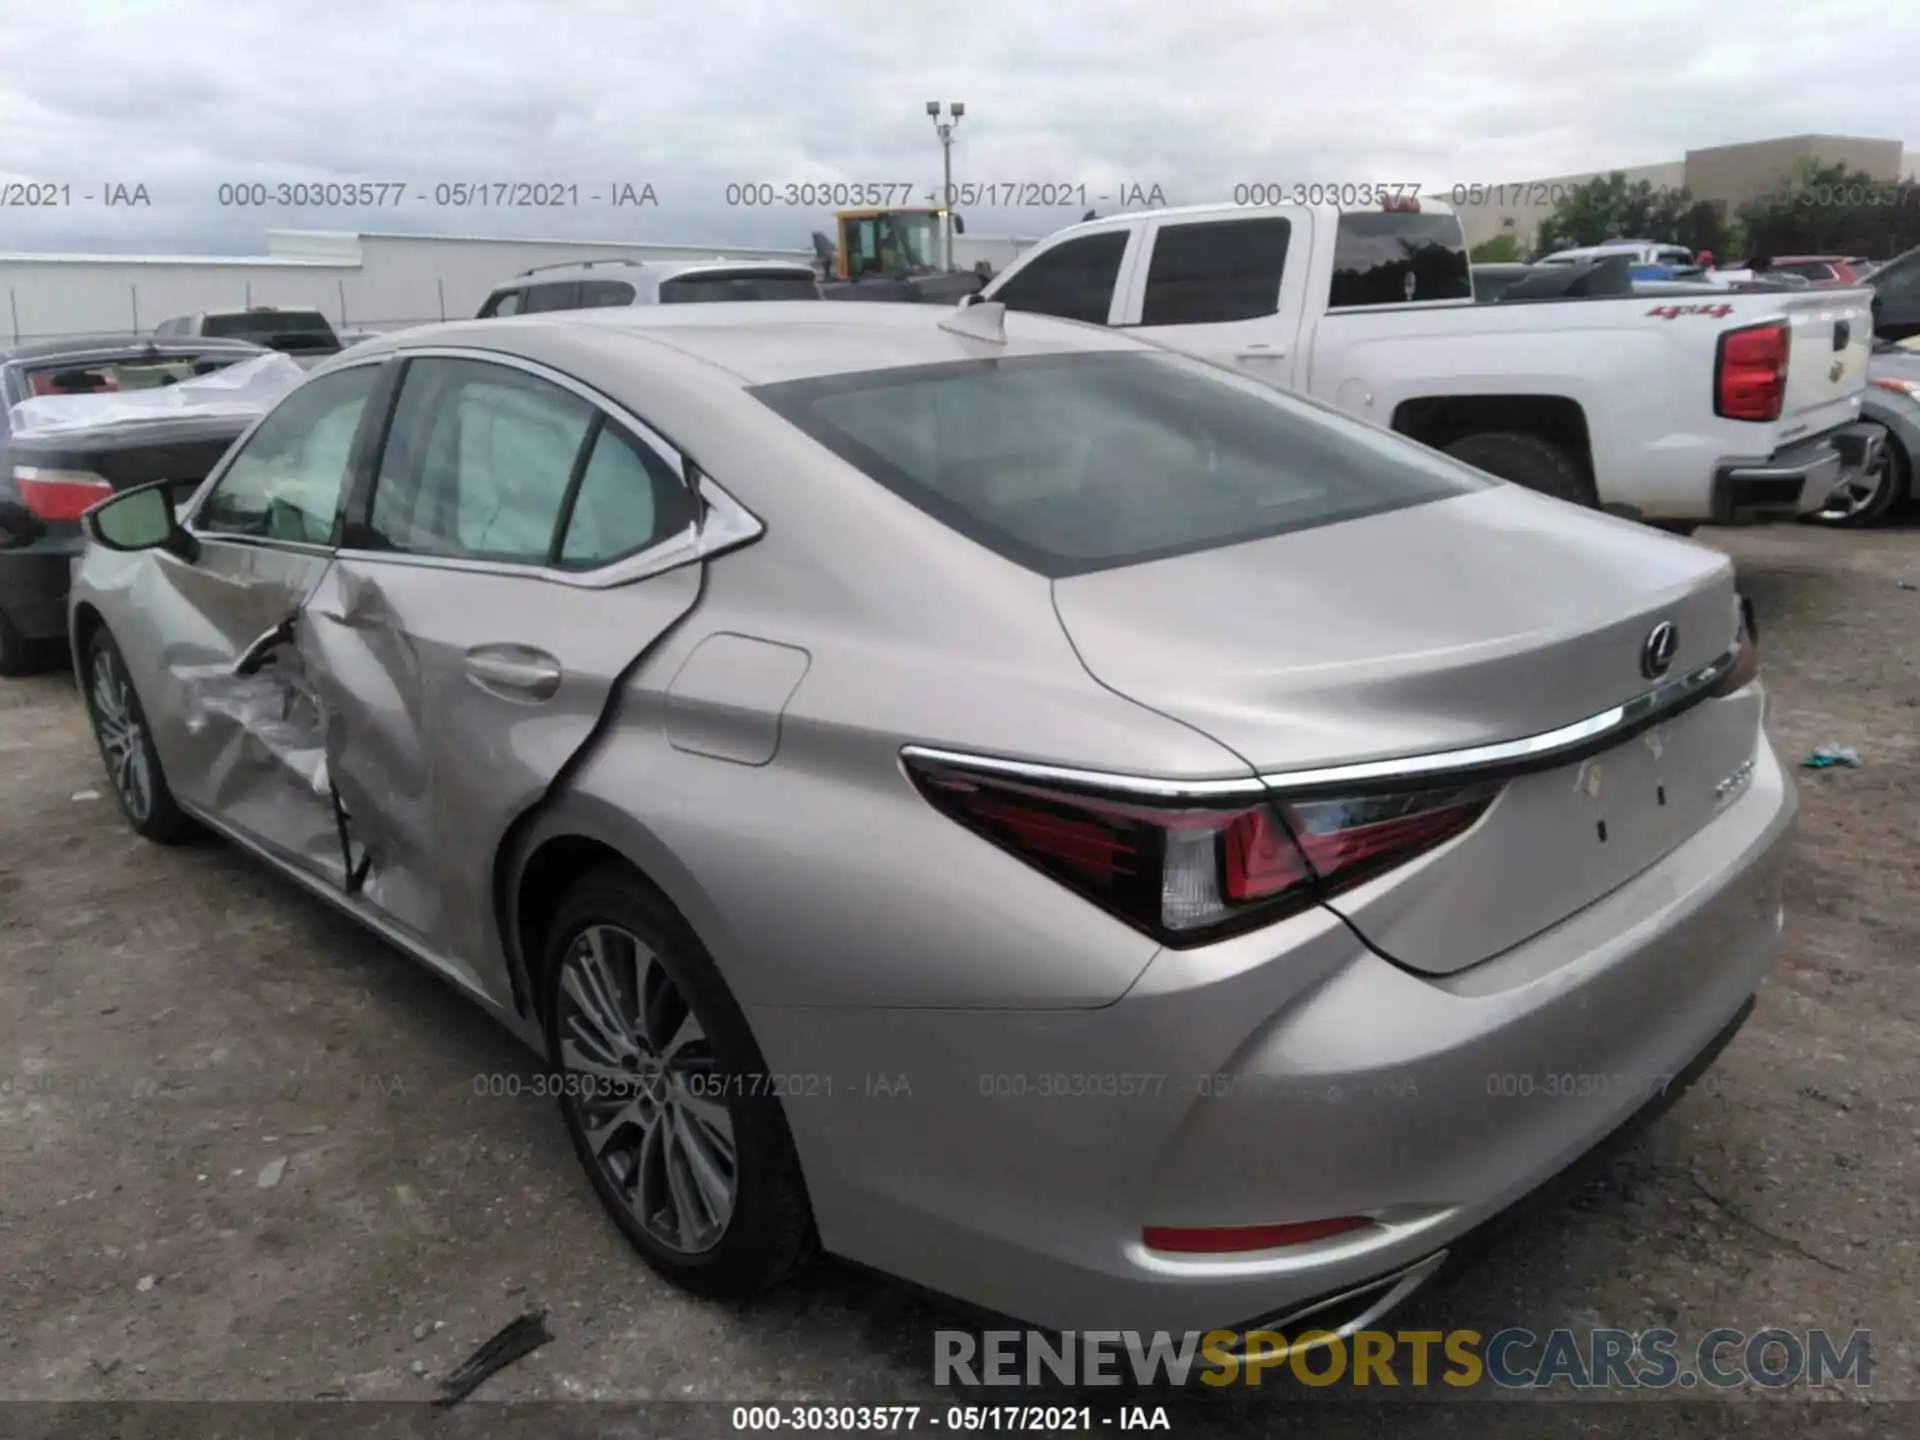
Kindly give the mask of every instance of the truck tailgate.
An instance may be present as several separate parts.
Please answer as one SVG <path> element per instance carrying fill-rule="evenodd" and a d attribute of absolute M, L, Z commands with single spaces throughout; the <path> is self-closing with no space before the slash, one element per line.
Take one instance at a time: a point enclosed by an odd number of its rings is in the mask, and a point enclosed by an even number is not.
<path fill-rule="evenodd" d="M 1789 367 L 1780 420 L 1783 441 L 1818 433 L 1857 419 L 1857 399 L 1864 390 L 1866 370 L 1873 342 L 1872 290 L 1863 288 L 1780 296 L 1790 327 Z"/>

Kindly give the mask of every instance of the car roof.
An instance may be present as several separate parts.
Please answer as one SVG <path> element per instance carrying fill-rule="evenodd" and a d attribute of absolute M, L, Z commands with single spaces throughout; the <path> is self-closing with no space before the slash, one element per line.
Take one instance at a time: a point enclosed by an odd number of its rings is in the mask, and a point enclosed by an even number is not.
<path fill-rule="evenodd" d="M 1297 205 L 1283 203 L 1267 206 L 1247 205 L 1229 201 L 1150 209 L 1125 209 L 1056 229 L 1048 233 L 1039 244 L 1050 246 L 1064 237 L 1095 233 L 1109 229 L 1130 226 L 1140 222 L 1238 216 L 1253 219 L 1262 218 L 1271 211 L 1304 209 L 1323 216 L 1358 214 L 1401 213 L 1382 206 L 1318 204 Z M 1452 204 L 1423 197 L 1418 198 L 1418 213 L 1448 216 L 1456 214 Z"/>
<path fill-rule="evenodd" d="M 519 336 L 544 352 L 554 343 L 607 355 L 609 340 L 674 352 L 745 387 L 838 374 L 1030 355 L 1112 351 L 1155 352 L 1158 348 L 1102 326 L 1025 313 L 1005 313 L 1005 343 L 985 341 L 942 329 L 941 322 L 961 312 L 945 306 L 899 303 L 823 304 L 798 301 L 735 302 L 672 306 L 614 307 L 541 313 L 510 318 L 448 322 L 375 337 L 355 349 L 356 357 L 406 349 L 467 346 L 517 353 Z"/>
<path fill-rule="evenodd" d="M 792 274 L 796 277 L 813 278 L 814 266 L 800 261 L 713 258 L 705 260 L 677 261 L 635 261 L 620 259 L 586 261 L 528 270 L 494 287 L 493 293 L 520 288 L 530 284 L 565 283 L 584 278 L 602 278 L 627 272 L 630 278 L 663 281 L 684 275 L 747 270 Z"/>
<path fill-rule="evenodd" d="M 318 306 L 298 305 L 246 305 L 248 306 L 218 308 L 188 313 L 203 316 L 225 316 L 255 314 L 285 314 L 289 313 L 310 314 L 319 314 L 323 313 Z"/>
<path fill-rule="evenodd" d="M 161 337 L 133 334 L 108 334 L 57 338 L 23 343 L 0 348 L 0 363 L 5 363 L 84 356 L 110 358 L 119 355 L 135 356 L 152 350 L 161 354 L 180 353 L 207 353 L 222 350 L 250 353 L 265 353 L 265 348 L 250 341 L 233 337 Z"/>

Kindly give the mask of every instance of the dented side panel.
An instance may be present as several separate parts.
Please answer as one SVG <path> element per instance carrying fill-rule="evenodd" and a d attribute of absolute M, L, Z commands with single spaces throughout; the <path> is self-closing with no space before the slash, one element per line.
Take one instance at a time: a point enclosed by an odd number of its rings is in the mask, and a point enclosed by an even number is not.
<path fill-rule="evenodd" d="M 323 716 L 296 650 L 284 644 L 262 647 L 259 667 L 244 675 L 235 668 L 263 636 L 293 618 L 331 562 L 326 551 L 247 544 L 206 538 L 196 562 L 153 551 L 129 569 L 128 617 L 138 616 L 146 635 L 120 633 L 121 646 L 135 668 L 136 683 L 154 697 L 146 706 L 170 784 L 180 799 L 231 824 L 277 856 L 337 883 L 345 876 L 324 763 Z"/>
<path fill-rule="evenodd" d="M 625 585 L 597 590 L 524 573 L 346 552 L 326 574 L 302 612 L 298 645 L 325 721 L 325 760 L 367 864 L 360 897 L 502 1005 L 512 1000 L 496 931 L 492 889 L 495 857 L 509 826 L 541 798 L 599 725 L 617 679 L 698 601 L 702 570 L 692 564 Z"/>

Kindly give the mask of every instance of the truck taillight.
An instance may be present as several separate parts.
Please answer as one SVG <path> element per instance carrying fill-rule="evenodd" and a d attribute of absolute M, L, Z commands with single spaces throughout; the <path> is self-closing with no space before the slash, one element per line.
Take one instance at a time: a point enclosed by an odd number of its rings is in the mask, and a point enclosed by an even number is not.
<path fill-rule="evenodd" d="M 1780 321 L 1728 331 L 1719 338 L 1715 377 L 1715 415 L 1730 419 L 1765 422 L 1777 420 L 1781 414 L 1787 379 L 1790 331 L 1787 322 Z"/>
<path fill-rule="evenodd" d="M 925 798 L 949 817 L 1172 948 L 1193 946 L 1287 917 L 1421 855 L 1470 828 L 1497 795 L 1499 783 L 1470 784 L 1386 794 L 1274 803 L 1239 801 L 1223 806 L 1161 805 L 987 773 L 969 766 L 908 756 L 906 769 Z"/>
<path fill-rule="evenodd" d="M 91 472 L 50 469 L 41 467 L 16 466 L 13 473 L 14 484 L 26 509 L 44 521 L 71 521 L 79 519 L 91 507 L 113 495 L 113 487 L 107 480 Z"/>

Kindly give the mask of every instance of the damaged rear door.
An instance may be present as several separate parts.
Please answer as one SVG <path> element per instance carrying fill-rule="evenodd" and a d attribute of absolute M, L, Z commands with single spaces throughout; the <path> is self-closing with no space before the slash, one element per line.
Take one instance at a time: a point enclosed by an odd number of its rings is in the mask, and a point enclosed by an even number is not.
<path fill-rule="evenodd" d="M 326 763 L 347 815 L 349 889 L 468 983 L 506 1003 L 512 993 L 493 933 L 494 873 L 500 843 L 514 820 L 537 802 L 599 726 L 617 680 L 697 602 L 701 582 L 699 508 L 678 453 L 657 433 L 569 377 L 500 355 L 433 350 L 406 358 L 385 439 L 347 513 L 344 546 L 302 612 L 299 644 L 328 720 Z"/>
<path fill-rule="evenodd" d="M 194 561 L 157 551 L 135 598 L 150 616 L 155 668 L 171 693 L 168 703 L 150 708 L 161 725 L 170 783 L 181 800 L 285 861 L 339 884 L 346 878 L 322 742 L 321 717 L 292 639 L 291 622 L 332 561 L 351 456 L 383 367 L 370 362 L 312 380 L 291 393 L 243 439 L 185 521 L 200 545 Z"/>

